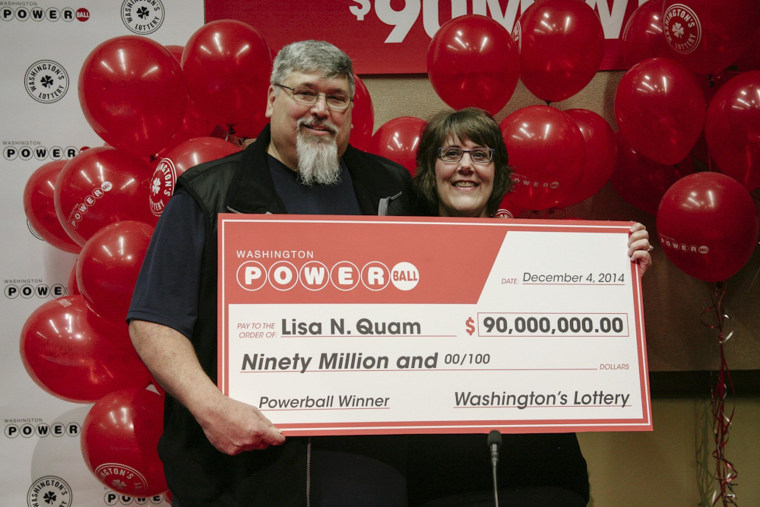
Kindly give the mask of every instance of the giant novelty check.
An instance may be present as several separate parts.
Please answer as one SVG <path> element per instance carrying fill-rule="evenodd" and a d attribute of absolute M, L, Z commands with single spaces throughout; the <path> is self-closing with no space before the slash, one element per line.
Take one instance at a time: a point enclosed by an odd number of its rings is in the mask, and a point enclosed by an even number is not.
<path fill-rule="evenodd" d="M 585 221 L 245 215 L 219 216 L 219 325 L 218 384 L 223 393 L 257 407 L 287 435 L 486 432 L 496 429 L 504 433 L 652 430 L 640 279 L 637 266 L 627 257 L 628 222 Z"/>

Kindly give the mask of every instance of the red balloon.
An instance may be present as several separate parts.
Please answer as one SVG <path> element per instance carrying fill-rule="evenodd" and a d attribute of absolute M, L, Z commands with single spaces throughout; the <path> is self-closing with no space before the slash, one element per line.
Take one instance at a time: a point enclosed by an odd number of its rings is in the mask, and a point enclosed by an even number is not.
<path fill-rule="evenodd" d="M 211 136 L 217 127 L 216 123 L 203 116 L 198 107 L 193 100 L 189 98 L 186 110 L 182 122 L 179 127 L 174 133 L 171 139 L 164 149 L 170 148 L 188 139 L 205 136 Z M 175 45 L 165 45 L 166 49 L 168 49 L 179 65 L 181 61 L 182 55 L 185 46 Z"/>
<path fill-rule="evenodd" d="M 58 248 L 67 252 L 78 253 L 82 247 L 68 235 L 61 224 L 56 213 L 54 201 L 55 187 L 56 181 L 67 160 L 61 160 L 45 163 L 33 172 L 26 184 L 23 194 L 23 202 L 25 214 L 31 226 L 45 241 Z"/>
<path fill-rule="evenodd" d="M 663 33 L 662 18 L 663 4 L 664 0 L 650 0 L 637 7 L 627 21 L 621 36 L 621 58 L 627 68 L 643 60 L 658 57 L 672 57 L 672 53 Z"/>
<path fill-rule="evenodd" d="M 707 111 L 707 117 L 705 127 L 705 135 L 709 152 L 722 172 L 736 179 L 749 190 L 754 190 L 760 187 L 760 70 L 742 73 L 721 86 L 711 101 Z"/>
<path fill-rule="evenodd" d="M 199 137 L 184 141 L 167 152 L 157 165 L 151 178 L 150 209 L 156 217 L 160 216 L 174 191 L 178 177 L 189 168 L 204 162 L 221 158 L 241 150 L 240 146 L 215 137 Z"/>
<path fill-rule="evenodd" d="M 261 132 L 264 127 L 269 123 L 269 119 L 265 115 L 265 109 L 259 109 L 261 110 L 254 111 L 250 117 L 244 120 L 238 122 L 231 126 L 230 133 L 235 136 L 241 138 L 256 138 Z"/>
<path fill-rule="evenodd" d="M 255 112 L 265 110 L 272 63 L 271 51 L 262 35 L 249 24 L 235 20 L 228 19 L 209 22 L 193 33 L 184 48 L 181 65 L 191 96 L 204 116 L 219 124 L 230 125 L 249 119 Z"/>
<path fill-rule="evenodd" d="M 728 4 L 714 0 L 664 0 L 662 23 L 665 36 L 675 58 L 696 73 L 707 74 L 718 73 L 733 63 L 749 48 L 760 22 L 760 3 L 756 0 L 733 0 Z"/>
<path fill-rule="evenodd" d="M 713 282 L 726 280 L 740 270 L 749 259 L 757 243 L 759 222 L 754 200 L 747 190 L 734 179 L 721 173 L 701 172 L 686 176 L 671 186 L 662 198 L 657 214 L 657 228 L 660 244 L 671 261 L 679 268 L 689 275 L 704 281 Z"/>
<path fill-rule="evenodd" d="M 142 36 L 121 36 L 103 42 L 92 51 L 85 60 L 79 78 L 78 90 L 80 103 L 87 121 L 97 134 L 112 146 L 139 156 L 154 154 L 167 144 L 182 121 L 187 105 L 188 95 L 180 67 L 170 51 L 155 41 Z"/>
<path fill-rule="evenodd" d="M 108 225 L 93 235 L 84 245 L 77 261 L 77 285 L 88 305 L 94 312 L 103 317 L 121 323 L 126 317 L 135 283 L 153 231 L 153 227 L 142 222 L 127 220 Z"/>
<path fill-rule="evenodd" d="M 81 294 L 78 287 L 76 279 L 76 272 L 77 262 L 75 261 L 70 271 L 67 281 L 67 291 L 66 295 L 72 296 Z"/>
<path fill-rule="evenodd" d="M 82 245 L 101 228 L 121 220 L 136 220 L 154 224 L 156 219 L 150 211 L 148 196 L 150 191 L 149 183 L 150 169 L 143 161 L 111 147 L 96 147 L 82 152 L 67 162 L 56 181 L 54 199 L 57 216 L 64 229 L 73 240 Z"/>
<path fill-rule="evenodd" d="M 354 75 L 355 87 L 355 91 L 353 105 L 351 112 L 352 124 L 352 128 L 350 136 L 350 143 L 355 147 L 363 150 L 367 150 L 371 142 L 374 126 L 374 110 L 370 94 L 366 86 L 358 76 Z"/>
<path fill-rule="evenodd" d="M 736 61 L 734 65 L 739 73 L 751 70 L 760 70 L 760 24 L 755 33 L 753 40 L 749 45 L 749 46 Z"/>
<path fill-rule="evenodd" d="M 54 396 L 73 402 L 92 402 L 117 389 L 147 386 L 152 378 L 133 348 L 114 342 L 105 334 L 98 331 L 93 321 L 100 318 L 89 310 L 82 296 L 65 296 L 43 304 L 28 317 L 21 332 L 20 351 L 22 361 L 30 377 L 43 389 Z"/>
<path fill-rule="evenodd" d="M 617 154 L 617 143 L 615 133 L 605 119 L 596 113 L 585 109 L 571 109 L 564 112 L 573 119 L 580 130 L 585 143 L 585 162 L 580 179 L 567 197 L 560 203 L 559 207 L 565 207 L 581 202 L 599 191 L 609 179 L 615 169 Z"/>
<path fill-rule="evenodd" d="M 576 94 L 588 84 L 599 69 L 604 53 L 604 35 L 600 20 L 592 8 L 584 2 L 576 0 L 545 0 L 534 3 L 523 12 L 513 30 L 513 36 L 519 48 L 519 58 L 520 78 L 525 86 L 536 96 L 546 101 L 560 101 Z"/>
<path fill-rule="evenodd" d="M 665 58 L 652 58 L 636 64 L 624 74 L 617 88 L 614 105 L 616 118 L 621 134 L 631 146 L 644 156 L 664 164 L 674 164 L 684 159 L 696 143 L 704 125 L 706 110 L 705 98 L 696 76 L 676 61 Z"/>
<path fill-rule="evenodd" d="M 158 455 L 157 448 L 163 425 L 163 396 L 148 389 L 123 389 L 108 394 L 94 404 L 83 421 L 80 445 L 86 465 L 103 485 L 121 494 L 139 497 L 147 497 L 162 494 L 168 489 L 162 463 Z"/>
<path fill-rule="evenodd" d="M 390 120 L 380 127 L 373 136 L 368 151 L 385 157 L 402 165 L 409 171 L 413 177 L 416 172 L 416 155 L 426 122 L 418 118 L 405 116 Z"/>
<path fill-rule="evenodd" d="M 427 55 L 427 70 L 430 81 L 438 96 L 452 108 L 459 109 L 470 106 L 480 107 L 495 115 L 506 105 L 513 93 L 519 77 L 519 62 L 516 46 L 508 31 L 492 18 L 479 15 L 464 15 L 452 19 L 443 24 L 433 37 L 429 45 Z"/>
<path fill-rule="evenodd" d="M 652 215 L 656 215 L 660 200 L 670 186 L 684 176 L 691 174 L 694 170 L 691 156 L 676 164 L 662 164 L 645 157 L 625 143 L 618 133 L 618 152 L 616 168 L 610 178 L 610 183 L 617 193 L 627 202 L 633 206 Z"/>
<path fill-rule="evenodd" d="M 500 218 L 519 218 L 522 214 L 524 210 L 513 202 L 512 203 L 511 194 L 507 193 L 503 198 L 496 212 L 495 217 Z"/>
<path fill-rule="evenodd" d="M 118 321 L 109 319 L 95 313 L 89 305 L 88 306 L 92 317 L 89 321 L 95 331 L 107 338 L 109 342 L 117 346 L 122 346 L 129 349 L 134 350 L 129 331 L 129 324 L 122 318 Z M 151 383 L 154 381 L 151 374 Z"/>
<path fill-rule="evenodd" d="M 550 106 L 528 106 L 517 110 L 506 117 L 500 125 L 509 156 L 509 163 L 513 170 L 512 179 L 514 186 L 509 195 L 510 200 L 522 208 L 532 210 L 541 210 L 555 207 L 567 197 L 579 180 L 584 168 L 586 147 L 581 131 L 573 119 L 562 111 Z"/>
<path fill-rule="evenodd" d="M 184 46 L 178 45 L 165 45 L 165 48 L 170 52 L 177 62 L 177 63 L 181 63 L 182 54 L 184 50 Z"/>
<path fill-rule="evenodd" d="M 182 142 L 193 138 L 211 136 L 219 126 L 207 118 L 201 113 L 196 103 L 190 99 L 181 123 L 166 146 L 168 150 Z"/>

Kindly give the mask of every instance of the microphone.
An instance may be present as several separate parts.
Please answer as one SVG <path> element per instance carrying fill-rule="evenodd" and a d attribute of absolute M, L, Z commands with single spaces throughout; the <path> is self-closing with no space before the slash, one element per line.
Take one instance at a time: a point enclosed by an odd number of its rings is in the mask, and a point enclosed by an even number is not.
<path fill-rule="evenodd" d="M 491 456 L 493 485 L 494 502 L 495 507 L 499 507 L 498 492 L 497 466 L 499 459 L 499 449 L 502 443 L 502 437 L 499 431 L 493 429 L 488 435 L 487 441 Z"/>

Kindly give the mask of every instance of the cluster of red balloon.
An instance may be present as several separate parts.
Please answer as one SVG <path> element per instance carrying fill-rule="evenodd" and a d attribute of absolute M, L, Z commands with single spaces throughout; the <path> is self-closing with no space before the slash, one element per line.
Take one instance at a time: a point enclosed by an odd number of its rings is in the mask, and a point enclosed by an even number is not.
<path fill-rule="evenodd" d="M 587 4 L 571 0 L 545 0 L 531 5 L 521 14 L 510 37 L 495 21 L 474 15 L 458 17 L 444 24 L 434 37 L 428 51 L 428 74 L 437 94 L 453 109 L 474 105 L 495 114 L 506 104 L 514 91 L 517 78 L 535 95 L 548 103 L 563 100 L 577 93 L 588 84 L 597 71 L 602 60 L 604 37 L 599 18 Z M 506 196 L 502 207 L 514 214 L 523 210 L 540 210 L 577 203 L 594 194 L 603 186 L 614 169 L 616 150 L 613 132 L 605 120 L 596 113 L 580 109 L 564 112 L 548 105 L 524 107 L 508 115 L 500 125 L 513 169 L 514 189 Z"/>
<path fill-rule="evenodd" d="M 652 0 L 639 6 L 626 23 L 621 40 L 622 56 L 630 68 L 621 79 L 615 94 L 615 116 L 619 129 L 617 138 L 605 120 L 589 110 L 560 111 L 550 106 L 528 106 L 511 113 L 500 123 L 514 173 L 514 190 L 505 197 L 504 209 L 540 210 L 571 205 L 588 198 L 609 181 L 626 201 L 652 214 L 677 216 L 672 205 L 659 205 L 674 194 L 686 198 L 717 184 L 711 175 L 695 174 L 693 161 L 706 146 L 705 164 L 715 160 L 717 168 L 750 191 L 760 187 L 760 69 L 760 53 L 751 41 L 760 39 L 760 4 L 755 0 L 739 0 L 729 8 L 708 0 Z M 586 3 L 569 0 L 547 0 L 530 5 L 519 17 L 510 39 L 491 20 L 475 15 L 458 17 L 444 24 L 432 39 L 428 52 L 428 75 L 438 96 L 453 109 L 476 105 L 494 114 L 506 104 L 514 90 L 516 75 L 533 94 L 549 103 L 563 100 L 579 92 L 594 76 L 602 59 L 604 36 L 598 17 Z M 697 278 L 713 280 L 734 274 L 748 258 L 757 239 L 757 210 L 739 204 L 739 197 L 710 212 L 740 224 L 749 238 L 742 249 L 729 241 L 712 245 L 703 227 L 703 237 L 681 237 L 670 230 L 664 249 L 674 263 Z M 684 245 L 708 245 L 699 254 L 705 266 L 699 271 L 681 261 Z M 403 142 L 397 132 L 382 154 L 392 158 L 398 146 L 412 146 L 417 131 L 408 127 Z M 697 214 L 710 204 L 705 199 L 682 206 L 695 214 L 690 223 L 698 223 Z M 683 179 L 690 185 L 690 192 L 668 190 Z M 730 245 L 732 254 L 721 254 L 722 245 Z M 682 212 L 683 230 L 690 230 Z M 726 235 L 733 234 L 726 228 L 718 228 Z M 717 264 L 734 268 L 719 270 Z M 736 61 L 736 69 L 725 70 Z"/>
<path fill-rule="evenodd" d="M 577 109 L 562 111 L 547 104 L 565 99 L 576 94 L 588 84 L 597 72 L 604 53 L 604 34 L 598 15 L 586 3 L 569 0 L 548 0 L 534 3 L 521 14 L 513 30 L 513 36 L 518 46 L 520 80 L 535 96 L 547 102 L 546 106 L 529 106 L 521 108 L 508 115 L 500 124 L 513 172 L 513 190 L 506 198 L 516 207 L 535 211 L 575 204 L 593 195 L 606 183 L 614 169 L 617 149 L 612 130 L 604 118 L 589 110 Z"/>
<path fill-rule="evenodd" d="M 758 240 L 758 214 L 750 192 L 760 187 L 760 71 L 742 65 L 751 65 L 756 48 L 751 46 L 760 24 L 760 4 L 754 0 L 738 0 L 729 7 L 706 0 L 651 0 L 635 10 L 623 31 L 622 52 L 630 68 L 621 79 L 615 94 L 615 115 L 619 128 L 620 160 L 611 179 L 614 188 L 631 204 L 657 216 L 658 235 L 664 251 L 675 265 L 693 277 L 710 282 L 721 281 L 735 274 L 749 259 Z M 695 161 L 711 168 L 714 160 L 719 172 L 695 172 Z M 705 145 L 707 154 L 699 154 Z M 737 61 L 743 62 L 728 70 Z"/>
<path fill-rule="evenodd" d="M 240 21 L 222 20 L 203 25 L 183 46 L 163 46 L 150 39 L 137 36 L 116 37 L 100 44 L 85 58 L 79 78 L 79 97 L 84 117 L 107 145 L 86 149 L 68 161 L 49 162 L 38 168 L 27 181 L 23 198 L 25 214 L 31 226 L 52 246 L 79 255 L 68 282 L 69 295 L 44 304 L 29 316 L 20 335 L 21 358 L 31 378 L 48 393 L 72 402 L 95 403 L 85 421 L 82 443 L 84 459 L 99 481 L 121 493 L 147 497 L 167 490 L 155 444 L 161 431 L 161 395 L 145 388 L 155 383 L 131 345 L 125 318 L 134 285 L 156 222 L 173 190 L 177 177 L 189 167 L 239 151 L 240 147 L 220 137 L 244 131 L 255 137 L 265 123 L 266 92 L 272 61 L 271 51 L 259 32 Z M 127 470 L 134 481 L 109 476 L 108 470 Z M 371 121 L 372 108 L 367 94 L 361 105 Z"/>

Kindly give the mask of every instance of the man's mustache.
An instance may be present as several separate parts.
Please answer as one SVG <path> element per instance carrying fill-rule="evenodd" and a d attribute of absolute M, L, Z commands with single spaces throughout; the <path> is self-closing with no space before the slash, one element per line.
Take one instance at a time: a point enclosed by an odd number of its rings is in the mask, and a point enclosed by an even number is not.
<path fill-rule="evenodd" d="M 320 127 L 325 129 L 333 135 L 337 135 L 338 130 L 337 126 L 328 120 L 316 121 L 312 119 L 299 119 L 297 123 L 297 127 L 299 128 L 303 126 L 310 127 L 308 128 Z"/>

